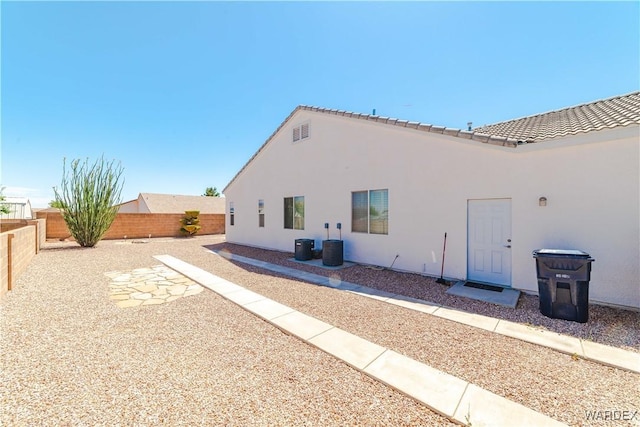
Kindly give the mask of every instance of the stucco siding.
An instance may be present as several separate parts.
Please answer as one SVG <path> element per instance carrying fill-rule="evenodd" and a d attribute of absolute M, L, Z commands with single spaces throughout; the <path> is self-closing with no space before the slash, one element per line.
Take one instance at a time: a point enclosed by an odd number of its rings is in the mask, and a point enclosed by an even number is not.
<path fill-rule="evenodd" d="M 606 131 L 598 136 L 605 137 L 606 141 L 594 142 L 578 137 L 527 147 L 518 156 L 522 178 L 530 175 L 529 186 L 523 184 L 521 192 L 527 199 L 536 201 L 539 196 L 546 196 L 549 204 L 544 208 L 523 206 L 521 211 L 513 211 L 513 220 L 522 222 L 517 229 L 520 236 L 514 236 L 514 241 L 522 241 L 534 249 L 545 247 L 574 248 L 584 250 L 594 257 L 589 297 L 594 301 L 627 306 L 640 307 L 640 177 L 640 145 L 636 126 L 635 131 Z M 514 282 L 526 289 L 536 289 L 537 283 L 530 278 L 535 276 L 535 263 L 527 270 L 524 251 L 515 250 L 513 260 L 518 264 L 514 271 Z"/>
<path fill-rule="evenodd" d="M 140 211 L 139 205 L 139 201 L 140 200 L 136 199 L 121 204 L 118 211 L 120 213 L 139 213 Z"/>
<path fill-rule="evenodd" d="M 576 248 L 589 252 L 594 258 L 591 292 L 591 300 L 640 308 L 638 205 L 639 185 L 637 127 L 594 132 L 582 136 L 512 148 L 489 145 L 461 138 L 308 111 L 298 111 L 225 190 L 228 215 L 230 201 L 234 204 L 235 226 L 230 226 L 227 214 L 227 241 L 293 252 L 295 238 L 313 238 L 319 248 L 327 236 L 324 223 L 330 223 L 330 238 L 339 238 L 336 222 L 342 223 L 342 238 L 345 242 L 345 259 L 389 267 L 397 254 L 393 268 L 436 276 L 440 274 L 443 234 L 448 233 L 445 276 L 462 279 L 467 277 L 467 202 L 474 199 L 510 199 L 512 208 L 512 287 L 537 293 L 535 266 L 531 251 L 544 247 Z M 351 193 L 358 190 L 389 189 L 389 235 L 351 233 Z M 292 196 L 305 196 L 305 230 L 284 229 L 283 198 Z M 291 140 L 292 128 L 304 122 L 310 124 L 310 137 L 294 144 Z M 264 200 L 265 228 L 258 227 L 258 200 Z M 548 198 L 547 207 L 537 206 L 540 195 Z"/>

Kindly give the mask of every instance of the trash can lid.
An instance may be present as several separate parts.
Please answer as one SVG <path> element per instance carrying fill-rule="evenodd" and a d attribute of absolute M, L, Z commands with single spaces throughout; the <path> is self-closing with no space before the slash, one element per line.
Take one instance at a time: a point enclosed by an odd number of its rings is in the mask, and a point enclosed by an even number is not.
<path fill-rule="evenodd" d="M 566 249 L 540 249 L 532 251 L 534 257 L 539 255 L 548 256 L 559 256 L 563 257 L 584 258 L 588 258 L 591 256 L 585 252 L 580 250 Z"/>

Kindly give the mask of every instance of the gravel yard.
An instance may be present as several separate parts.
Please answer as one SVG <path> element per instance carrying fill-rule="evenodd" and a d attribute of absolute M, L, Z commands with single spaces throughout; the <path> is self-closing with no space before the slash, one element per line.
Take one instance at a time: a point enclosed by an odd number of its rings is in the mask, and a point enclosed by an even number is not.
<path fill-rule="evenodd" d="M 448 425 L 448 420 L 399 393 L 354 370 L 330 356 L 284 333 L 209 291 L 161 305 L 119 309 L 109 297 L 107 272 L 146 267 L 159 264 L 151 255 L 168 253 L 186 260 L 197 257 L 202 262 L 229 264 L 206 251 L 200 246 L 220 237 L 199 237 L 194 239 L 156 240 L 143 244 L 121 244 L 111 241 L 102 241 L 94 249 L 82 249 L 72 244 L 47 244 L 0 304 L 0 408 L 0 426 L 61 425 L 224 425 L 235 426 L 258 425 Z"/>
<path fill-rule="evenodd" d="M 262 250 L 245 246 L 226 243 L 209 245 L 210 250 L 228 252 L 326 276 L 336 275 L 341 280 L 364 285 L 373 288 L 416 298 L 465 311 L 502 319 L 533 325 L 539 328 L 633 351 L 640 352 L 640 312 L 636 312 L 597 305 L 589 305 L 589 322 L 581 323 L 549 318 L 540 314 L 538 297 L 522 293 L 516 309 L 446 294 L 447 286 L 436 283 L 435 279 L 417 274 L 375 269 L 359 265 L 335 271 L 329 270 L 292 261 L 293 253 Z"/>
<path fill-rule="evenodd" d="M 109 298 L 109 279 L 104 273 L 116 270 L 131 270 L 159 264 L 152 255 L 169 254 L 296 309 L 572 425 L 612 425 L 610 421 L 593 422 L 587 419 L 587 411 L 640 411 L 640 376 L 566 355 L 506 337 L 345 292 L 292 280 L 257 268 L 231 262 L 204 250 L 222 250 L 327 275 L 336 275 L 345 280 L 491 316 L 540 325 L 546 328 L 638 351 L 639 314 L 592 306 L 590 320 L 586 325 L 544 318 L 537 312 L 536 297 L 523 297 L 515 310 L 449 297 L 433 280 L 417 275 L 375 270 L 359 266 L 330 271 L 287 261 L 293 254 L 261 250 L 224 243 L 222 236 L 200 236 L 190 239 L 152 239 L 146 243 L 100 242 L 95 249 L 82 249 L 71 243 L 52 243 L 45 246 L 0 305 L 0 383 L 0 425 L 381 425 L 448 425 L 448 420 L 316 349 L 285 334 L 210 291 L 160 305 L 119 309 Z M 640 425 L 640 414 L 630 424 Z"/>

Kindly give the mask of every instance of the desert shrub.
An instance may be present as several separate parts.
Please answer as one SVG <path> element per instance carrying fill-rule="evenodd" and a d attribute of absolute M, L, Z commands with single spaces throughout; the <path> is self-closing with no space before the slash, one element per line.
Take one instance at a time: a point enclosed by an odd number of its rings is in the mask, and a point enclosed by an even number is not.
<path fill-rule="evenodd" d="M 201 228 L 199 224 L 200 220 L 199 219 L 199 211 L 185 211 L 185 215 L 180 221 L 182 225 L 180 230 L 184 235 L 191 236 L 195 235 Z"/>
<path fill-rule="evenodd" d="M 54 187 L 55 203 L 63 207 L 61 213 L 74 239 L 83 247 L 94 247 L 107 231 L 117 215 L 123 183 L 121 179 L 123 170 L 119 163 L 116 166 L 115 161 L 108 162 L 102 157 L 92 164 L 86 159 L 83 163 L 76 159 L 70 162 L 70 171 L 66 168 L 66 158 L 63 163 L 63 176 L 60 189 Z"/>

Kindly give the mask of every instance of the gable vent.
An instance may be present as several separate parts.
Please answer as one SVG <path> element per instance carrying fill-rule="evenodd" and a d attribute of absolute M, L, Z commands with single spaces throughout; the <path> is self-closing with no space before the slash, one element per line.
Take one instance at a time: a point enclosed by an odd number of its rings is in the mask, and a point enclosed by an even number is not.
<path fill-rule="evenodd" d="M 296 142 L 303 139 L 309 138 L 310 134 L 309 123 L 304 123 L 293 128 L 293 142 Z"/>

